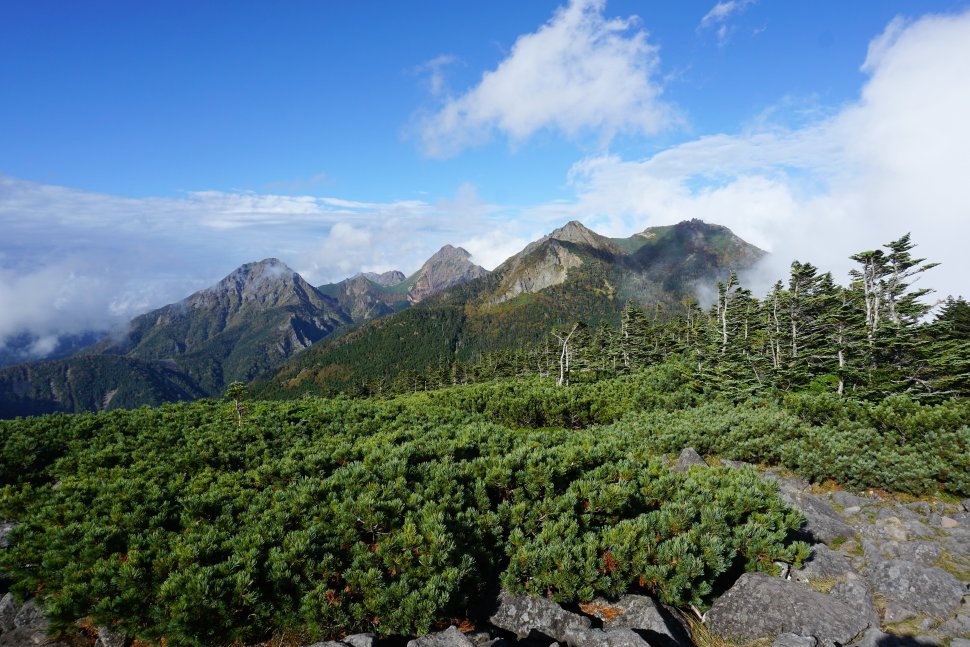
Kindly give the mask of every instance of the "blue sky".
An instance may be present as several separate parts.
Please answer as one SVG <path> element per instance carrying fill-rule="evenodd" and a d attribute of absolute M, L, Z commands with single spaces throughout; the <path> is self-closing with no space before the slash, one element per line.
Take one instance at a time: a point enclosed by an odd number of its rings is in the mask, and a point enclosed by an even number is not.
<path fill-rule="evenodd" d="M 968 234 L 964 155 L 970 144 L 970 19 L 967 1 L 820 2 L 739 0 L 667 3 L 638 0 L 447 2 L 35 2 L 0 5 L 0 339 L 26 328 L 50 339 L 73 329 L 110 325 L 213 282 L 243 262 L 276 255 L 317 284 L 368 269 L 412 270 L 443 243 L 464 244 L 488 268 L 541 234 L 574 217 L 611 236 L 694 217 L 727 225 L 777 258 L 756 281 L 777 278 L 796 255 L 845 276 L 848 255 L 912 231 L 921 251 L 944 264 L 928 282 L 945 293 L 965 293 L 970 269 L 956 241 Z"/>

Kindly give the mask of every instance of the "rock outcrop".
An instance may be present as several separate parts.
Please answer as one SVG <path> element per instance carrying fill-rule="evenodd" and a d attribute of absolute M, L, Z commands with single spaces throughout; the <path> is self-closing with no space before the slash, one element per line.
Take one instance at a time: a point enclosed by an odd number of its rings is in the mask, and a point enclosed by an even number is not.
<path fill-rule="evenodd" d="M 471 262 L 471 254 L 463 248 L 445 245 L 425 262 L 423 266 L 407 280 L 412 284 L 407 293 L 408 298 L 411 303 L 417 303 L 432 295 L 454 286 L 459 285 L 483 276 L 489 272 L 483 268 Z"/>
<path fill-rule="evenodd" d="M 836 598 L 817 591 L 802 583 L 756 573 L 746 573 L 723 595 L 718 599 L 705 617 L 705 621 L 717 634 L 734 641 L 745 643 L 763 639 L 773 639 L 780 634 L 788 633 L 813 637 L 822 642 L 848 643 L 863 633 L 868 627 L 868 621 L 862 618 L 850 607 Z"/>

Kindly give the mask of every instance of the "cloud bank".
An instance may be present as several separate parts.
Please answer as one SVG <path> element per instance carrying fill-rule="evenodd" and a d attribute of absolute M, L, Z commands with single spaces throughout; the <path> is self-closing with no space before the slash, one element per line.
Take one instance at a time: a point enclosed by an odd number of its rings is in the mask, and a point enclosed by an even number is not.
<path fill-rule="evenodd" d="M 493 224 L 492 207 L 483 203 L 471 185 L 460 186 L 453 197 L 433 203 L 413 200 L 380 203 L 353 201 L 339 198 L 208 191 L 194 192 L 175 198 L 126 198 L 25 181 L 0 174 L 0 305 L 0 349 L 10 337 L 28 331 L 38 337 L 54 341 L 58 335 L 108 329 L 150 309 L 179 300 L 217 281 L 243 263 L 278 256 L 314 285 L 339 280 L 360 271 L 416 270 L 440 245 L 462 241 L 482 264 L 496 264 L 494 246 L 502 228 Z"/>
<path fill-rule="evenodd" d="M 511 52 L 494 70 L 485 72 L 477 85 L 460 96 L 448 98 L 439 109 L 418 118 L 416 128 L 417 137 L 425 153 L 432 157 L 449 157 L 468 147 L 484 143 L 498 132 L 514 143 L 521 143 L 539 130 L 552 129 L 570 138 L 592 132 L 605 144 L 618 133 L 653 134 L 675 120 L 673 109 L 660 99 L 661 88 L 654 78 L 659 62 L 657 48 L 649 44 L 637 18 L 611 19 L 604 17 L 605 0 L 572 0 L 570 4 L 557 10 L 552 18 L 535 32 L 520 36 L 512 47 Z M 443 85 L 432 76 L 432 93 L 440 94 Z"/>
<path fill-rule="evenodd" d="M 627 160 L 605 153 L 576 162 L 569 176 L 578 198 L 567 209 L 595 228 L 617 234 L 653 224 L 664 224 L 695 217 L 729 226 L 742 237 L 775 253 L 765 279 L 785 277 L 787 265 L 794 257 L 821 265 L 845 281 L 851 253 L 879 246 L 911 231 L 920 255 L 944 263 L 923 280 L 941 294 L 970 294 L 970 254 L 965 253 L 970 234 L 970 188 L 966 181 L 966 158 L 970 145 L 970 86 L 965 81 L 970 54 L 970 11 L 955 15 L 928 16 L 911 23 L 896 19 L 872 43 L 861 69 L 869 76 L 858 100 L 827 117 L 796 128 L 763 126 L 757 131 L 702 137 L 641 160 Z"/>

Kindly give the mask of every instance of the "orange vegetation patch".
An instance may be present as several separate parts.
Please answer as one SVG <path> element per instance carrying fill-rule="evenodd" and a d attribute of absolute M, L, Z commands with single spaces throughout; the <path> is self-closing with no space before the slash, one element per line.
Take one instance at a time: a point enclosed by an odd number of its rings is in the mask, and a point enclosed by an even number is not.
<path fill-rule="evenodd" d="M 611 622 L 624 613 L 622 608 L 593 603 L 581 603 L 578 608 L 586 614 L 593 616 L 609 622 Z"/>
<path fill-rule="evenodd" d="M 461 633 L 467 633 L 476 630 L 476 626 L 469 618 L 451 618 L 438 621 L 434 624 L 434 628 L 438 630 L 444 630 L 451 626 L 455 626 Z"/>

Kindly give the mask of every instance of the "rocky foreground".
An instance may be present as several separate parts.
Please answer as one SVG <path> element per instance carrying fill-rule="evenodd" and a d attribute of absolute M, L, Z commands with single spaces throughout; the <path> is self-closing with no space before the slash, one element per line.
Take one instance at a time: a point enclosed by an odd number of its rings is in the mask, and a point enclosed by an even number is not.
<path fill-rule="evenodd" d="M 598 599 L 568 610 L 548 599 L 502 593 L 482 604 L 481 620 L 417 638 L 398 637 L 380 640 L 369 634 L 358 634 L 310 647 L 400 647 L 551 647 L 672 647 L 731 643 L 783 647 L 826 647 L 832 645 L 868 647 L 919 646 L 970 647 L 970 499 L 959 504 L 934 501 L 902 502 L 874 491 L 861 496 L 839 490 L 825 491 L 771 468 L 762 477 L 777 482 L 782 497 L 807 517 L 800 538 L 813 544 L 813 556 L 798 570 L 782 567 L 782 577 L 750 573 L 741 576 L 702 617 L 687 617 L 646 596 L 626 595 L 617 600 Z M 0 600 L 0 647 L 38 645 L 65 646 L 47 636 L 48 624 L 39 606 L 31 600 L 20 606 L 8 592 Z M 128 647 L 132 641 L 104 626 L 70 642 L 101 647 Z M 691 449 L 684 449 L 672 469 L 706 469 L 707 463 Z M 10 525 L 0 523 L 0 549 Z M 740 468 L 742 463 L 722 462 Z"/>

